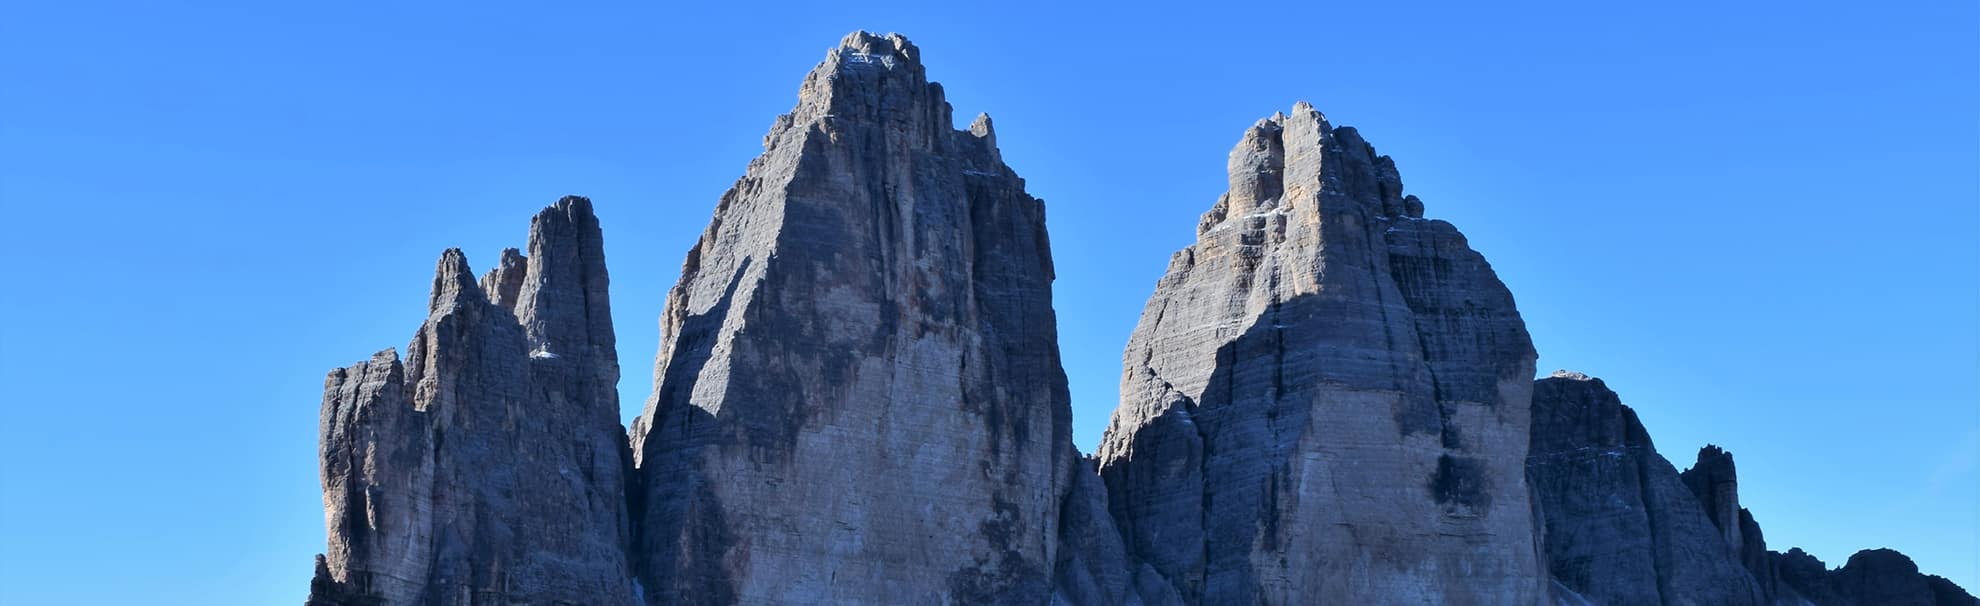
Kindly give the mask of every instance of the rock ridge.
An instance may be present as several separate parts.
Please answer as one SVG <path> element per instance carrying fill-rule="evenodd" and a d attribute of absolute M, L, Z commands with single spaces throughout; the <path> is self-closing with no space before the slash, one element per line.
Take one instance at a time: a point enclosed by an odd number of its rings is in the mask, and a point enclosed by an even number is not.
<path fill-rule="evenodd" d="M 1863 550 L 1843 567 L 1831 570 L 1819 560 L 1797 548 L 1784 553 L 1770 551 L 1751 511 L 1739 505 L 1737 472 L 1732 453 L 1714 444 L 1701 448 L 1692 467 L 1679 473 L 1656 450 L 1635 414 L 1601 380 L 1581 373 L 1559 371 L 1536 382 L 1532 446 L 1527 470 L 1536 492 L 1551 574 L 1563 595 L 1591 604 L 1753 604 L 1787 606 L 1865 606 L 1899 604 L 1926 606 L 1972 606 L 1975 598 L 1945 578 L 1920 574 L 1912 560 L 1893 550 Z"/>

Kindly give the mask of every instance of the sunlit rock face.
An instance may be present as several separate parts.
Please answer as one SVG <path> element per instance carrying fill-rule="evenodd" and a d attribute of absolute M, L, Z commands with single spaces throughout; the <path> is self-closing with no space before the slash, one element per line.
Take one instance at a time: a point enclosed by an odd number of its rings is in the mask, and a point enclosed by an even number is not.
<path fill-rule="evenodd" d="M 1199 604 L 1389 603 L 1536 604 L 1549 598 L 1524 471 L 1534 350 L 1509 292 L 1451 224 L 1424 218 L 1421 201 L 1404 195 L 1396 167 L 1350 128 L 1336 128 L 1304 103 L 1252 126 L 1229 156 L 1230 189 L 1199 222 L 1197 243 L 1174 254 L 1125 349 L 1121 400 L 1098 456 L 1113 512 L 1139 567 L 1135 584 L 1144 600 Z"/>
<path fill-rule="evenodd" d="M 845 38 L 804 80 L 797 106 L 765 136 L 765 151 L 722 199 L 667 299 L 654 395 L 638 423 L 640 579 L 653 603 L 1045 604 L 1058 591 L 1084 603 L 1108 603 L 1124 591 L 1126 567 L 1097 480 L 1071 444 L 1069 398 L 1058 355 L 1043 205 L 1001 159 L 988 117 L 957 131 L 941 87 L 926 80 L 920 50 L 903 37 L 856 33 Z"/>

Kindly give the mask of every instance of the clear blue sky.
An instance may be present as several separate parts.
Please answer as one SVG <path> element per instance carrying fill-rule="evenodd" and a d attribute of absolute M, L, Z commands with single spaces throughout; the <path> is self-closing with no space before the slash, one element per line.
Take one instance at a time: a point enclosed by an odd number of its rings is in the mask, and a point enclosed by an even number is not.
<path fill-rule="evenodd" d="M 1005 157 L 1047 202 L 1058 270 L 1056 300 L 1080 446 L 1092 449 L 1115 403 L 1121 350 L 1154 281 L 1223 188 L 1225 156 L 1246 125 L 1304 98 L 1397 158 L 1409 190 L 1466 232 L 1514 290 L 1548 371 L 1565 366 L 1602 376 L 1639 410 L 1664 453 L 1682 468 L 1707 441 L 1737 453 L 1744 494 L 1776 549 L 1799 544 L 1836 566 L 1858 548 L 1891 546 L 1974 590 L 1980 585 L 1980 10 L 1973 2 L 1345 3 L 1137 3 L 1084 9 L 999 2 L 944 10 L 907 2 L 729 8 L 718 2 L 541 8 L 540 3 L 427 3 L 419 8 L 288 2 L 8 2 L 0 12 L 0 236 L 9 257 L 0 294 L 0 604 L 299 604 L 324 533 L 314 455 L 323 373 L 409 339 L 421 318 L 434 259 L 458 245 L 484 270 L 503 246 L 521 246 L 530 214 L 567 192 L 593 196 L 606 227 L 629 419 L 647 395 L 661 301 L 691 243 L 812 65 L 848 30 L 902 31 L 916 41 L 964 120 L 982 110 L 996 117 Z"/>

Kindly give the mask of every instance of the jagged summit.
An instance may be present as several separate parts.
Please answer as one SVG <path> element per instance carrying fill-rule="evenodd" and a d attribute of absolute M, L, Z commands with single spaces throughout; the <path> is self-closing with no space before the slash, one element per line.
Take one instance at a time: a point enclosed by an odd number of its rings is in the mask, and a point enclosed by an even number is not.
<path fill-rule="evenodd" d="M 1549 567 L 1560 594 L 1600 604 L 1687 604 L 1797 606 L 1974 606 L 1974 598 L 1945 578 L 1921 574 L 1907 557 L 1890 550 L 1867 550 L 1854 555 L 1846 566 L 1834 570 L 1797 548 L 1784 553 L 1771 552 L 1751 511 L 1739 505 L 1737 472 L 1730 452 L 1713 444 L 1701 448 L 1692 467 L 1680 473 L 1657 452 L 1638 418 L 1599 378 L 1557 375 L 1537 381 L 1528 472 L 1537 497 Z"/>
<path fill-rule="evenodd" d="M 482 294 L 469 266 L 463 251 L 458 248 L 445 249 L 437 263 L 428 306 L 430 313 L 454 309 L 468 303 L 469 299 L 479 299 Z"/>
<path fill-rule="evenodd" d="M 1199 221 L 1199 234 L 1224 226 L 1226 219 L 1253 217 L 1266 213 L 1283 211 L 1280 204 L 1305 200 L 1318 204 L 1315 194 L 1344 195 L 1350 191 L 1365 192 L 1371 204 L 1369 220 L 1422 219 L 1423 205 L 1414 195 L 1403 195 L 1401 179 L 1392 158 L 1377 153 L 1353 127 L 1334 128 L 1322 113 L 1303 100 L 1295 104 L 1290 114 L 1281 112 L 1260 120 L 1247 129 L 1230 154 L 1227 167 L 1230 189 Z M 1327 185 L 1312 181 L 1323 153 L 1337 154 L 1349 159 L 1349 170 L 1326 175 Z"/>
<path fill-rule="evenodd" d="M 436 264 L 427 319 L 415 334 L 403 362 L 389 349 L 326 378 L 319 440 L 329 545 L 312 583 L 311 606 L 356 606 L 362 604 L 451 604 L 464 595 L 482 603 L 638 604 L 632 590 L 624 475 L 626 463 L 618 419 L 614 357 L 577 344 L 600 344 L 611 352 L 610 316 L 601 314 L 605 279 L 597 225 L 587 201 L 569 197 L 539 214 L 530 235 L 528 264 L 512 249 L 484 280 L 494 288 L 484 293 L 460 249 L 447 249 Z M 571 345 L 572 359 L 532 356 L 531 350 L 554 343 Z M 590 258 L 595 264 L 554 262 Z"/>
<path fill-rule="evenodd" d="M 1673 466 L 1659 453 L 1633 410 L 1600 380 L 1577 373 L 1556 373 L 1535 383 L 1531 443 L 1526 469 L 1545 528 L 1544 545 L 1550 574 L 1562 588 L 1596 604 L 1696 604 L 1764 606 L 1772 603 L 1768 593 L 1741 564 L 1736 552 Z"/>
<path fill-rule="evenodd" d="M 862 54 L 868 57 L 891 57 L 916 67 L 920 66 L 920 50 L 902 34 L 892 33 L 881 34 L 861 30 L 847 34 L 830 54 L 826 63 L 830 64 L 833 59 L 846 60 L 849 55 L 855 56 L 852 60 L 861 60 L 855 57 Z"/>

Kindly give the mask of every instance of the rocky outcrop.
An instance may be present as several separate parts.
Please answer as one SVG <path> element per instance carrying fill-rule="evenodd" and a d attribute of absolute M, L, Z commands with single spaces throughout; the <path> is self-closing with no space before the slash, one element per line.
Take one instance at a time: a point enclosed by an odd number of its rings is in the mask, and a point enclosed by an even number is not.
<path fill-rule="evenodd" d="M 1783 604 L 1810 604 L 1818 606 L 1973 606 L 1980 603 L 1973 595 L 1943 577 L 1922 574 L 1912 560 L 1899 552 L 1887 549 L 1862 550 L 1853 555 L 1843 567 L 1831 570 L 1820 560 L 1796 547 L 1785 553 L 1771 552 L 1769 556 L 1783 586 L 1789 589 L 1792 598 L 1781 600 Z"/>
<path fill-rule="evenodd" d="M 1230 189 L 1200 221 L 1197 243 L 1173 255 L 1123 355 L 1122 398 L 1098 455 L 1114 513 L 1133 556 L 1146 564 L 1135 580 L 1143 598 L 1196 604 L 1373 603 L 1536 604 L 1550 595 L 1538 551 L 1524 468 L 1534 351 L 1510 294 L 1451 224 L 1422 218 L 1422 203 L 1404 194 L 1394 162 L 1377 154 L 1352 128 L 1336 128 L 1305 103 L 1251 127 L 1229 156 Z"/>
<path fill-rule="evenodd" d="M 1785 553 L 1771 552 L 1751 511 L 1739 505 L 1737 470 L 1731 453 L 1713 445 L 1702 448 L 1693 466 L 1680 474 L 1658 453 L 1634 412 L 1598 379 L 1562 371 L 1536 383 L 1533 406 L 1533 431 L 1528 473 L 1537 495 L 1551 573 L 1566 593 L 1595 604 L 1842 606 L 1973 606 L 1975 598 L 1944 578 L 1921 574 L 1910 559 L 1895 551 L 1884 549 L 1860 551 L 1844 567 L 1831 571 L 1819 560 L 1797 548 Z"/>
<path fill-rule="evenodd" d="M 1527 470 L 1542 520 L 1548 567 L 1556 582 L 1593 603 L 1611 605 L 1761 606 L 1770 602 L 1767 594 L 1740 563 L 1734 547 L 1712 521 L 1675 468 L 1659 454 L 1635 414 L 1601 380 L 1563 370 L 1534 384 L 1533 424 Z"/>
<path fill-rule="evenodd" d="M 1715 445 L 1709 445 L 1699 450 L 1694 465 L 1680 474 L 1681 480 L 1689 488 L 1725 541 L 1767 596 L 1776 596 L 1776 601 L 1792 602 L 1798 599 L 1791 588 L 1783 587 L 1768 552 L 1762 531 L 1750 511 L 1739 504 L 1737 473 L 1732 454 Z"/>
<path fill-rule="evenodd" d="M 587 200 L 570 196 L 542 212 L 532 223 L 526 264 L 512 249 L 486 282 L 497 288 L 486 292 L 478 285 L 459 250 L 447 250 L 438 264 L 426 319 L 401 360 L 393 349 L 329 375 L 325 385 L 319 453 L 330 548 L 319 560 L 309 603 L 318 606 L 370 604 L 637 604 L 626 549 L 630 539 L 624 488 L 627 461 L 617 413 L 617 369 L 599 227 Z"/>
<path fill-rule="evenodd" d="M 1728 546 L 1738 550 L 1745 545 L 1740 517 L 1743 510 L 1739 505 L 1736 467 L 1731 454 L 1714 445 L 1708 445 L 1699 451 L 1694 465 L 1680 473 L 1680 480 L 1693 494 Z"/>
<path fill-rule="evenodd" d="M 778 119 L 764 140 L 765 151 L 721 200 L 710 226 L 691 251 L 666 304 L 654 395 L 640 421 L 640 578 L 652 603 L 908 603 L 1045 604 L 1058 587 L 1083 601 L 1110 603 L 1125 590 L 1125 566 L 1099 492 L 1071 442 L 1067 383 L 1059 362 L 1050 285 L 1053 276 L 1042 205 L 1002 161 L 988 117 L 956 131 L 941 87 L 926 80 L 920 51 L 903 37 L 861 33 L 848 36 L 805 79 L 796 108 Z"/>

